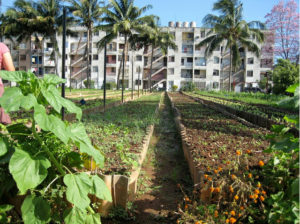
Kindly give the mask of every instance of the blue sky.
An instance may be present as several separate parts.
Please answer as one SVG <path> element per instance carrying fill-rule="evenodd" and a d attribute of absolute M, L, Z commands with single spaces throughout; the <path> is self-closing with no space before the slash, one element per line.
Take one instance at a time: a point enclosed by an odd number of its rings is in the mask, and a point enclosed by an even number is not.
<path fill-rule="evenodd" d="M 157 15 L 161 18 L 161 25 L 166 26 L 168 23 L 168 21 L 189 21 L 187 22 L 194 21 L 197 23 L 197 26 L 201 26 L 203 17 L 209 13 L 212 13 L 212 9 L 213 3 L 217 0 L 135 0 L 135 4 L 140 7 L 149 4 L 153 5 L 153 9 L 149 10 L 149 13 Z M 246 21 L 259 20 L 263 22 L 265 21 L 264 16 L 271 11 L 272 7 L 280 1 L 278 0 L 242 0 L 244 7 L 244 18 Z M 14 0 L 2 0 L 2 11 L 5 11 L 7 7 L 12 6 Z"/>

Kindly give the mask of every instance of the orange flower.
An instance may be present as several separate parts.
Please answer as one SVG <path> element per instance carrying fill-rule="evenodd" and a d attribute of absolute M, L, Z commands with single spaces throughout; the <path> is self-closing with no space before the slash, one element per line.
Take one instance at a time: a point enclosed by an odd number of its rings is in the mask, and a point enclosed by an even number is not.
<path fill-rule="evenodd" d="M 184 208 L 185 208 L 186 211 L 188 209 L 188 205 L 186 204 Z"/>
<path fill-rule="evenodd" d="M 248 176 L 250 178 L 252 178 L 253 177 L 251 173 L 249 173 Z"/>
<path fill-rule="evenodd" d="M 191 200 L 187 197 L 186 197 L 183 199 L 187 202 L 189 202 Z"/>
<path fill-rule="evenodd" d="M 259 189 L 261 187 L 261 183 L 258 183 L 257 186 Z"/>
<path fill-rule="evenodd" d="M 210 171 L 210 167 L 207 167 L 207 170 Z"/>
<path fill-rule="evenodd" d="M 244 210 L 244 207 L 242 206 L 241 205 L 240 210 Z"/>
<path fill-rule="evenodd" d="M 251 154 L 251 150 L 247 149 L 249 150 L 246 150 L 247 155 L 248 154 Z"/>
<path fill-rule="evenodd" d="M 262 196 L 259 197 L 261 201 L 264 201 L 266 199 Z"/>
<path fill-rule="evenodd" d="M 263 189 L 262 194 L 266 195 L 266 193 Z"/>
<path fill-rule="evenodd" d="M 257 194 L 259 194 L 261 192 L 257 189 L 255 189 L 254 193 Z"/>
<path fill-rule="evenodd" d="M 218 167 L 218 171 L 222 171 L 222 168 L 220 167 Z"/>
<path fill-rule="evenodd" d="M 226 219 L 226 223 L 229 223 L 231 221 L 228 219 Z"/>
<path fill-rule="evenodd" d="M 206 179 L 209 177 L 206 173 L 204 176 L 205 180 Z"/>
<path fill-rule="evenodd" d="M 228 212 L 224 212 L 225 215 L 228 215 Z"/>
<path fill-rule="evenodd" d="M 214 192 L 214 187 L 210 187 L 210 191 L 211 193 Z"/>
<path fill-rule="evenodd" d="M 257 200 L 254 200 L 254 203 L 257 203 Z"/>
<path fill-rule="evenodd" d="M 252 199 L 254 198 L 254 195 L 250 195 L 249 198 Z"/>
<path fill-rule="evenodd" d="M 214 217 L 218 217 L 218 211 L 214 211 Z"/>
<path fill-rule="evenodd" d="M 227 161 L 226 164 L 229 165 L 230 163 L 230 161 Z"/>
<path fill-rule="evenodd" d="M 232 174 L 231 177 L 233 180 L 236 179 L 236 175 Z"/>
<path fill-rule="evenodd" d="M 233 210 L 229 213 L 233 216 L 237 215 L 236 214 L 234 210 Z"/>
<path fill-rule="evenodd" d="M 254 199 L 257 199 L 259 197 L 257 196 L 259 195 L 255 194 L 253 195 Z"/>
<path fill-rule="evenodd" d="M 264 162 L 260 160 L 258 164 L 261 168 L 262 167 L 264 166 Z"/>
<path fill-rule="evenodd" d="M 230 223 L 232 224 L 236 222 L 236 219 L 232 217 L 230 219 Z"/>
<path fill-rule="evenodd" d="M 238 217 L 241 217 L 243 215 L 240 213 L 239 212 Z"/>
<path fill-rule="evenodd" d="M 239 198 L 238 194 L 237 196 L 236 194 L 234 197 L 235 200 L 238 200 Z"/>
<path fill-rule="evenodd" d="M 233 187 L 231 186 L 230 185 L 229 190 L 232 194 L 234 191 Z"/>
<path fill-rule="evenodd" d="M 241 155 L 241 151 L 240 150 L 236 150 L 236 155 L 240 156 Z"/>
<path fill-rule="evenodd" d="M 202 224 L 204 222 L 200 221 L 196 221 L 195 224 Z"/>
<path fill-rule="evenodd" d="M 176 223 L 179 224 L 181 222 L 177 219 Z"/>
<path fill-rule="evenodd" d="M 218 174 L 219 171 L 218 170 L 214 170 L 214 173 L 217 174 Z"/>
<path fill-rule="evenodd" d="M 212 177 L 208 177 L 208 180 L 211 181 L 212 181 Z"/>
<path fill-rule="evenodd" d="M 215 193 L 219 193 L 220 191 L 220 187 L 216 187 L 214 190 Z"/>

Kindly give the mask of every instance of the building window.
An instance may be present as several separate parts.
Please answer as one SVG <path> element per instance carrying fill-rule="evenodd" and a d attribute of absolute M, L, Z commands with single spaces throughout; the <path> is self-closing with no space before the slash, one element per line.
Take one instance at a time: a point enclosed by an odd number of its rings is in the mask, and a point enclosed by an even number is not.
<path fill-rule="evenodd" d="M 181 65 L 184 65 L 184 58 L 182 58 L 181 61 Z"/>
<path fill-rule="evenodd" d="M 94 36 L 99 36 L 99 31 L 95 31 L 97 32 L 94 32 Z"/>
<path fill-rule="evenodd" d="M 248 64 L 254 64 L 254 58 L 252 57 L 250 58 L 248 58 Z"/>
<path fill-rule="evenodd" d="M 47 43 L 46 47 L 47 45 L 47 48 L 53 48 L 53 43 Z"/>
<path fill-rule="evenodd" d="M 93 72 L 98 72 L 98 66 L 93 66 Z"/>
<path fill-rule="evenodd" d="M 26 43 L 21 43 L 19 46 L 20 49 L 26 49 Z"/>
<path fill-rule="evenodd" d="M 96 54 L 93 55 L 93 60 L 98 60 L 98 55 Z"/>
<path fill-rule="evenodd" d="M 135 85 L 141 85 L 141 80 L 135 80 Z"/>
<path fill-rule="evenodd" d="M 219 57 L 215 56 L 214 57 L 214 64 L 219 64 L 220 60 L 219 61 Z"/>
<path fill-rule="evenodd" d="M 189 63 L 193 63 L 193 58 L 191 57 L 189 58 L 187 58 L 187 62 Z"/>
<path fill-rule="evenodd" d="M 175 62 L 175 56 L 169 56 L 169 62 Z"/>
<path fill-rule="evenodd" d="M 206 66 L 206 58 L 205 57 L 201 57 L 199 58 L 195 58 L 195 62 L 196 66 Z"/>
<path fill-rule="evenodd" d="M 219 70 L 214 69 L 213 72 L 213 76 L 219 76 Z"/>
<path fill-rule="evenodd" d="M 85 37 L 87 37 L 87 32 L 84 32 L 83 35 Z"/>
<path fill-rule="evenodd" d="M 174 75 L 174 68 L 169 68 L 168 71 L 169 76 L 170 75 Z"/>
<path fill-rule="evenodd" d="M 205 36 L 205 31 L 201 31 L 201 38 L 204 38 Z"/>
<path fill-rule="evenodd" d="M 142 61 L 142 55 L 137 55 L 136 57 L 136 61 Z"/>
<path fill-rule="evenodd" d="M 247 77 L 253 77 L 253 70 L 249 70 L 248 72 L 247 70 Z"/>
<path fill-rule="evenodd" d="M 26 59 L 26 55 L 20 55 L 20 59 L 21 61 L 25 61 Z"/>
<path fill-rule="evenodd" d="M 213 89 L 218 89 L 219 87 L 219 82 L 213 82 Z"/>

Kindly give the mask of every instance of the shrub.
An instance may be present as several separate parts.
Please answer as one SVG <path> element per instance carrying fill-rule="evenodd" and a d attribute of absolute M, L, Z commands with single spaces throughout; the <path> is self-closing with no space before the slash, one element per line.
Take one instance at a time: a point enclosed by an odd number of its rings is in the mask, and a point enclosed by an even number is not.
<path fill-rule="evenodd" d="M 176 92 L 175 91 L 179 88 L 178 87 L 177 85 L 173 85 L 172 87 L 172 91 Z"/>
<path fill-rule="evenodd" d="M 96 83 L 92 80 L 87 81 L 89 80 L 85 80 L 84 83 L 85 88 L 94 88 L 94 83 Z"/>
<path fill-rule="evenodd" d="M 182 88 L 181 86 L 181 91 L 192 92 L 190 91 L 195 91 L 196 89 L 196 87 L 194 83 L 192 82 L 186 82 Z"/>
<path fill-rule="evenodd" d="M 111 90 L 116 89 L 116 83 L 114 82 L 107 82 L 106 84 L 106 88 L 107 90 Z M 102 88 L 103 90 L 103 85 Z"/>

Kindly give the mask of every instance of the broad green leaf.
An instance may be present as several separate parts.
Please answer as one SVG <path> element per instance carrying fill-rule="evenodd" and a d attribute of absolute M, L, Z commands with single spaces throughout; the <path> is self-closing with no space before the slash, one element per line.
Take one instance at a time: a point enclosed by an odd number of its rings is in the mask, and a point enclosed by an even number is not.
<path fill-rule="evenodd" d="M 46 82 L 44 83 L 56 85 L 63 83 L 64 83 L 67 81 L 63 79 L 56 75 L 50 74 L 45 74 L 43 78 L 43 80 Z"/>
<path fill-rule="evenodd" d="M 0 76 L 2 79 L 14 82 L 19 82 L 24 81 L 30 79 L 28 78 L 32 79 L 36 78 L 32 73 L 28 73 L 24 71 L 7 71 L 1 70 L 0 72 Z"/>
<path fill-rule="evenodd" d="M 50 131 L 55 134 L 58 138 L 66 144 L 68 143 L 70 136 L 69 129 L 67 129 L 65 124 L 62 120 L 57 117 L 53 115 L 47 115 L 45 108 L 42 106 L 37 104 L 35 107 L 34 116 L 34 118 L 37 123 L 40 127 L 42 129 L 45 131 Z"/>
<path fill-rule="evenodd" d="M 8 150 L 7 147 L 8 142 L 7 144 L 7 139 L 1 137 L 0 140 L 0 156 L 1 156 L 7 153 Z"/>
<path fill-rule="evenodd" d="M 0 205 L 0 213 L 3 213 L 8 211 L 12 209 L 12 208 L 15 206 L 6 204 L 4 205 Z"/>
<path fill-rule="evenodd" d="M 63 98 L 61 97 L 59 92 L 56 87 L 51 85 L 47 88 L 42 87 L 41 90 L 42 93 L 45 98 L 48 102 L 54 109 L 55 111 L 59 113 L 61 112 L 62 104 L 61 102 Z"/>
<path fill-rule="evenodd" d="M 286 120 L 286 121 L 291 123 L 298 124 L 299 122 L 299 116 L 291 115 L 287 116 L 284 116 L 284 120 Z"/>
<path fill-rule="evenodd" d="M 79 148 L 81 153 L 85 153 L 91 156 L 95 161 L 98 166 L 103 167 L 104 165 L 104 157 L 99 150 L 97 150 L 93 147 L 89 138 L 82 123 L 75 123 L 70 126 L 70 138 L 76 142 Z"/>
<path fill-rule="evenodd" d="M 81 209 L 85 209 L 89 206 L 90 202 L 90 200 L 88 196 L 89 191 L 92 186 L 92 182 L 88 174 L 84 173 L 79 173 L 75 174 L 66 174 L 63 180 L 66 186 L 67 186 L 66 195 L 68 201 L 72 203 L 77 207 Z"/>
<path fill-rule="evenodd" d="M 4 109 L 7 113 L 13 111 L 18 111 L 23 101 L 24 96 L 21 91 L 18 87 L 11 87 L 13 88 L 8 88 L 0 99 L 0 104 Z"/>
<path fill-rule="evenodd" d="M 68 111 L 71 113 L 75 113 L 76 114 L 76 118 L 79 120 L 80 120 L 82 116 L 82 112 L 81 108 L 76 106 L 73 102 L 67 99 L 62 98 L 62 102 L 63 108 L 64 106 L 67 110 Z"/>
<path fill-rule="evenodd" d="M 96 214 L 88 214 L 86 217 L 85 224 L 101 224 L 101 220 L 100 215 L 99 213 L 94 213 Z"/>
<path fill-rule="evenodd" d="M 29 153 L 18 148 L 17 148 L 11 158 L 9 164 L 9 170 L 17 184 L 19 190 L 20 190 L 21 194 L 25 194 L 28 189 L 34 188 L 40 184 L 47 176 L 48 173 L 47 170 L 51 165 L 48 159 L 42 156 L 37 156 L 36 158 L 32 157 Z"/>
<path fill-rule="evenodd" d="M 111 203 L 112 199 L 111 194 L 109 190 L 104 182 L 99 176 L 95 175 L 93 175 L 92 178 L 93 186 L 90 192 L 90 193 L 95 195 L 96 197 L 100 199 L 110 201 Z"/>
<path fill-rule="evenodd" d="M 286 92 L 292 93 L 296 93 L 295 92 L 297 88 L 298 86 L 299 88 L 299 83 L 296 83 L 296 84 L 289 86 L 286 90 Z"/>
<path fill-rule="evenodd" d="M 50 206 L 46 200 L 45 200 L 41 197 L 36 197 L 32 195 L 28 195 L 24 201 L 21 208 L 22 214 L 22 218 L 24 222 L 24 224 L 41 224 L 48 223 L 50 220 Z"/>
<path fill-rule="evenodd" d="M 65 216 L 64 220 L 66 224 L 85 224 L 86 216 L 86 211 L 84 210 L 80 210 L 79 208 L 75 207 L 72 208 L 67 210 L 66 211 L 64 215 Z"/>
<path fill-rule="evenodd" d="M 292 192 L 292 196 L 300 195 L 299 194 L 299 183 L 300 179 L 298 178 L 297 178 L 292 182 L 291 186 Z"/>
<path fill-rule="evenodd" d="M 37 103 L 36 97 L 32 94 L 28 94 L 28 95 L 23 97 L 23 99 L 21 103 L 21 107 L 25 109 L 25 110 L 29 110 L 34 107 Z"/>

